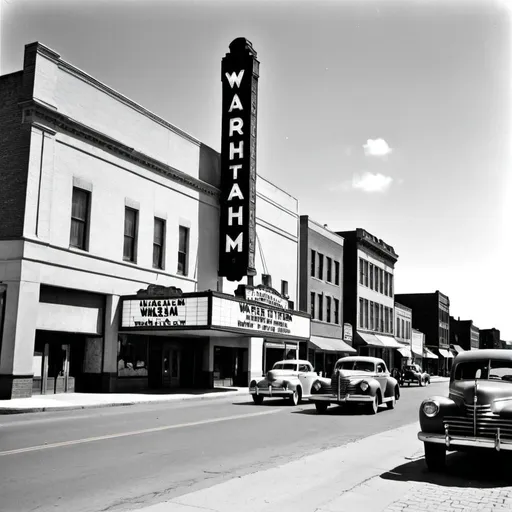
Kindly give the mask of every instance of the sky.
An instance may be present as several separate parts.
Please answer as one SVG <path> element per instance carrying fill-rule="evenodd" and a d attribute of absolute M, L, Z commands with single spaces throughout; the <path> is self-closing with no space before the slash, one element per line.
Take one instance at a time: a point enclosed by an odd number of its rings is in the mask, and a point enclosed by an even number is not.
<path fill-rule="evenodd" d="M 363 228 L 394 247 L 399 256 L 395 269 L 395 293 L 426 293 L 438 290 L 449 296 L 451 316 L 473 320 L 477 328 L 500 328 L 502 339 L 512 340 L 512 263 L 511 1 L 477 0 L 330 0 L 188 1 L 159 0 L 0 0 L 0 74 L 22 69 L 24 45 L 38 40 L 59 53 L 61 57 L 215 149 L 220 150 L 221 104 L 220 64 L 232 40 L 241 36 L 251 41 L 259 59 L 257 172 L 298 199 L 300 211 L 334 231 Z"/>

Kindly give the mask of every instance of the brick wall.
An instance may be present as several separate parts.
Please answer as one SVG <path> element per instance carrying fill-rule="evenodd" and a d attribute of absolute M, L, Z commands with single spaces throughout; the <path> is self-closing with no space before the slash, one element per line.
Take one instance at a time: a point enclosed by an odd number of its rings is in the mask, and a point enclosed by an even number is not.
<path fill-rule="evenodd" d="M 14 238 L 22 236 L 24 214 L 30 139 L 30 131 L 22 125 L 21 109 L 18 105 L 21 87 L 23 72 L 21 71 L 0 77 L 0 238 Z"/>

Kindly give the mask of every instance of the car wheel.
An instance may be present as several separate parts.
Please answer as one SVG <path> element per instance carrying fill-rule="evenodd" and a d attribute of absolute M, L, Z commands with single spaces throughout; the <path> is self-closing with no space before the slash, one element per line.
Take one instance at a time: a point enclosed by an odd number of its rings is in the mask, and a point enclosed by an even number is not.
<path fill-rule="evenodd" d="M 446 466 L 446 447 L 440 444 L 428 443 L 424 443 L 425 458 L 426 464 L 429 470 L 433 472 L 443 470 Z"/>
<path fill-rule="evenodd" d="M 290 405 L 295 406 L 297 406 L 299 403 L 301 399 L 301 392 L 300 388 L 295 389 L 289 400 Z"/>
<path fill-rule="evenodd" d="M 372 415 L 377 414 L 378 410 L 378 406 L 379 402 L 378 397 L 376 394 L 372 402 L 368 404 L 367 405 L 367 413 Z"/>
<path fill-rule="evenodd" d="M 315 405 L 317 413 L 320 414 L 325 414 L 327 410 L 329 404 L 325 403 L 316 403 Z"/>
<path fill-rule="evenodd" d="M 396 388 L 393 393 L 393 397 L 391 401 L 386 402 L 387 408 L 391 410 L 395 408 L 397 399 L 397 393 Z"/>
<path fill-rule="evenodd" d="M 252 396 L 253 400 L 256 405 L 261 405 L 263 402 L 264 397 L 262 395 L 258 395 L 254 394 Z"/>

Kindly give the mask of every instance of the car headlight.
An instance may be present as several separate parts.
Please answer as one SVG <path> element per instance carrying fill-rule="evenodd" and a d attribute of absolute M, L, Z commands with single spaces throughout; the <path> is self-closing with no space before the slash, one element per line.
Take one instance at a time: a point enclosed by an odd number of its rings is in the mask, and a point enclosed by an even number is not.
<path fill-rule="evenodd" d="M 321 386 L 320 381 L 319 383 L 318 381 L 314 383 L 313 388 L 316 391 L 320 390 Z"/>
<path fill-rule="evenodd" d="M 369 387 L 369 386 L 368 382 L 364 381 L 363 380 L 360 384 L 360 388 L 364 393 Z"/>
<path fill-rule="evenodd" d="M 427 417 L 431 418 L 435 416 L 439 413 L 440 408 L 439 403 L 433 400 L 427 400 L 425 401 L 424 401 L 422 406 L 423 412 Z"/>

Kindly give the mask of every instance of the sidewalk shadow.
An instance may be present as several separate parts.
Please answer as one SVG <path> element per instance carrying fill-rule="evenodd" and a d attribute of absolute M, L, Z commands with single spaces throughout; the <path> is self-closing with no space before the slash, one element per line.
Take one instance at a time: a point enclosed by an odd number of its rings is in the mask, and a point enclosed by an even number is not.
<path fill-rule="evenodd" d="M 356 406 L 348 407 L 345 405 L 332 405 L 328 407 L 326 412 L 321 415 L 328 416 L 368 416 L 364 409 L 364 407 L 360 406 Z M 312 406 L 305 410 L 298 410 L 292 411 L 297 414 L 310 415 L 317 415 L 319 414 L 313 404 L 306 402 L 301 404 L 302 406 L 307 405 Z M 384 414 L 387 412 L 391 411 L 385 407 L 379 407 L 378 415 Z"/>
<path fill-rule="evenodd" d="M 472 453 L 455 452 L 447 455 L 447 466 L 443 472 L 430 472 L 427 467 L 424 458 L 418 459 L 396 467 L 380 475 L 381 479 L 405 482 L 418 482 L 429 483 L 441 486 L 449 487 L 496 488 L 512 486 L 512 475 L 509 470 L 512 463 L 512 458 L 510 454 L 484 451 L 485 453 L 476 452 Z"/>

